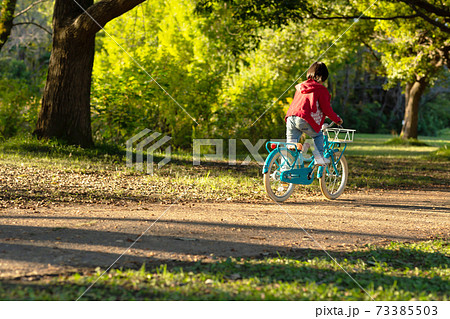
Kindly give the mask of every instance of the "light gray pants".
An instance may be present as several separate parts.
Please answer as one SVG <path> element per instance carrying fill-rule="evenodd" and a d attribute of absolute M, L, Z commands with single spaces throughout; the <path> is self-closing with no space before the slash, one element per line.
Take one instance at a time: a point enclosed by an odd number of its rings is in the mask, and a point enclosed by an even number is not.
<path fill-rule="evenodd" d="M 307 121 L 297 116 L 291 116 L 287 118 L 286 125 L 286 142 L 291 143 L 297 143 L 302 134 L 305 133 L 310 136 L 314 140 L 315 148 L 321 155 L 323 155 L 324 149 L 324 140 L 322 131 L 320 131 L 317 134 L 312 127 L 311 127 Z"/>

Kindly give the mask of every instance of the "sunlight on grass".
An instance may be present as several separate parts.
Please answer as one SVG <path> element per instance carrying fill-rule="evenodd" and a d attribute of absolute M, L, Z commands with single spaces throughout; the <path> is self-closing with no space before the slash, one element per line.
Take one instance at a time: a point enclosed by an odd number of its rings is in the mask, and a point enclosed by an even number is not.
<path fill-rule="evenodd" d="M 334 254 L 339 266 L 322 253 L 307 250 L 295 255 L 268 257 L 260 259 L 225 258 L 209 263 L 196 262 L 179 266 L 160 265 L 153 268 L 143 266 L 139 269 L 116 269 L 99 278 L 103 271 L 100 267 L 96 272 L 87 275 L 79 274 L 44 280 L 40 280 L 29 285 L 21 283 L 9 284 L 0 284 L 0 299 L 5 300 L 76 300 L 90 284 L 99 279 L 95 285 L 83 296 L 82 300 L 368 300 L 372 297 L 376 300 L 449 300 L 450 284 L 448 280 L 450 276 L 449 260 L 450 250 L 448 241 L 441 239 L 431 241 L 415 243 L 400 243 L 394 242 L 386 246 L 371 246 L 352 252 Z M 340 267 L 341 265 L 368 293 L 362 291 Z"/>
<path fill-rule="evenodd" d="M 429 154 L 431 152 L 436 151 L 439 147 L 428 146 L 392 146 L 386 145 L 382 146 L 364 145 L 359 145 L 356 143 L 353 145 L 349 146 L 347 151 L 346 151 L 348 155 L 370 156 L 385 157 L 418 157 Z"/>
<path fill-rule="evenodd" d="M 124 149 L 103 145 L 87 150 L 50 141 L 39 141 L 31 137 L 23 137 L 0 142 L 0 173 L 8 189 L 0 198 L 0 206 L 9 207 L 37 201 L 41 203 L 68 202 L 110 203 L 123 200 L 156 202 L 193 201 L 245 201 L 269 201 L 263 187 L 261 165 L 231 166 L 225 161 L 205 161 L 199 166 L 192 166 L 192 157 L 187 151 L 173 154 L 172 161 L 151 175 L 126 168 Z M 334 263 L 320 254 L 302 251 L 296 255 L 267 257 L 263 259 L 221 259 L 205 264 L 198 262 L 177 267 L 164 265 L 154 268 L 113 270 L 103 277 L 85 297 L 91 300 L 369 300 L 368 296 Z M 338 253 L 337 259 L 344 269 L 353 274 L 370 295 L 379 300 L 449 300 L 449 264 L 450 248 L 447 238 L 428 242 L 407 244 L 395 243 L 382 247 L 372 247 L 349 253 Z M 450 176 L 447 145 L 450 141 L 441 137 L 424 139 L 429 146 L 406 146 L 386 145 L 389 135 L 361 134 L 348 148 L 348 159 L 350 171 L 348 191 L 360 188 L 437 188 L 448 187 Z M 93 273 L 38 280 L 29 284 L 13 282 L 0 284 L 0 299 L 5 300 L 74 300 L 99 276 L 100 271 Z M 294 201 L 320 193 L 316 180 L 312 186 L 298 187 L 290 200 Z M 435 154 L 441 162 L 436 162 L 429 154 L 437 150 Z"/>
<path fill-rule="evenodd" d="M 91 150 L 61 144 L 56 141 L 40 141 L 30 136 L 22 136 L 3 141 L 0 145 L 0 172 L 9 183 L 7 196 L 0 199 L 0 205 L 17 205 L 17 200 L 24 203 L 29 200 L 56 201 L 96 202 L 108 203 L 125 199 L 129 200 L 153 202 L 170 202 L 174 200 L 191 201 L 268 201 L 262 181 L 262 166 L 253 161 L 248 165 L 229 165 L 227 161 L 207 161 L 202 159 L 202 165 L 192 165 L 192 155 L 187 151 L 172 154 L 171 162 L 160 168 L 154 168 L 154 175 L 126 167 L 126 151 L 117 146 L 99 145 Z M 361 188 L 396 188 L 443 187 L 449 183 L 449 171 L 448 150 L 445 146 L 438 150 L 437 145 L 448 141 L 441 138 L 430 138 L 430 147 L 385 145 L 391 135 L 360 134 L 356 141 L 348 146 L 347 158 L 350 171 L 347 192 Z M 321 196 L 316 179 L 311 186 L 298 186 L 290 199 L 294 201 L 311 196 Z M 163 154 L 155 153 L 155 163 L 163 159 Z M 24 176 L 20 180 L 16 176 Z"/>
<path fill-rule="evenodd" d="M 354 142 L 348 145 L 347 154 L 350 155 L 366 156 L 387 157 L 408 157 L 408 158 L 424 156 L 439 149 L 439 147 L 450 143 L 450 139 L 444 139 L 441 137 L 419 137 L 419 141 L 424 142 L 430 146 L 395 145 L 387 145 L 386 142 L 392 139 L 393 135 L 371 134 L 355 134 L 355 138 Z"/>

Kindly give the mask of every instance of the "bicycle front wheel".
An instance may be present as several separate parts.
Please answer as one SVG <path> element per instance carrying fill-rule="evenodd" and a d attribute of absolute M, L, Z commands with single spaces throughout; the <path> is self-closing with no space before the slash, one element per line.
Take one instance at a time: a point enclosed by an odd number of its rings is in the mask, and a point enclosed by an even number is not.
<path fill-rule="evenodd" d="M 288 152 L 287 156 L 283 156 L 277 152 L 270 162 L 268 172 L 264 174 L 264 185 L 267 193 L 269 197 L 273 200 L 277 202 L 282 202 L 288 199 L 292 193 L 295 187 L 295 185 L 291 183 L 287 183 L 280 180 L 282 166 L 286 167 L 286 160 L 288 160 L 291 165 L 294 161 L 294 157 Z"/>
<path fill-rule="evenodd" d="M 343 192 L 346 186 L 348 178 L 348 167 L 346 159 L 343 155 L 340 157 L 340 153 L 334 153 L 330 159 L 335 161 L 340 158 L 340 160 L 336 163 L 336 168 L 335 170 L 332 163 L 327 164 L 322 171 L 322 175 L 319 181 L 322 194 L 328 199 L 332 200 L 338 198 Z"/>

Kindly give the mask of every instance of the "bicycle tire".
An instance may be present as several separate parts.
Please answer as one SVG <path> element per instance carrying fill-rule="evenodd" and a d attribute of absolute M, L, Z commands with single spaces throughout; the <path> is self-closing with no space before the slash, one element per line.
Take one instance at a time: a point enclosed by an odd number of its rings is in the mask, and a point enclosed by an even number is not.
<path fill-rule="evenodd" d="M 268 172 L 264 174 L 263 178 L 266 191 L 269 197 L 273 200 L 277 202 L 282 202 L 288 199 L 291 195 L 294 190 L 295 184 L 282 182 L 280 179 L 281 169 L 283 159 L 280 153 L 276 153 L 270 162 Z M 289 161 L 294 161 L 294 157 L 288 152 Z"/>
<path fill-rule="evenodd" d="M 340 158 L 339 162 L 336 165 L 337 172 L 339 173 L 339 177 L 335 172 L 333 165 L 331 163 L 326 165 L 323 170 L 321 178 L 319 180 L 320 188 L 323 195 L 328 199 L 333 200 L 339 197 L 343 192 L 346 186 L 348 179 L 348 166 L 347 161 L 344 155 L 340 156 L 340 153 L 334 153 L 331 159 L 332 161 L 335 158 Z"/>

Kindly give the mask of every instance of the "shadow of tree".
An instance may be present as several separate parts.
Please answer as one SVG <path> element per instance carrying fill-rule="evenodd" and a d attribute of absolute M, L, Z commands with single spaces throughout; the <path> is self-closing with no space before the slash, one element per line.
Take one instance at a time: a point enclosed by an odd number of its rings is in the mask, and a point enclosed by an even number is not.
<path fill-rule="evenodd" d="M 449 264 L 448 256 L 439 252 L 425 252 L 414 249 L 390 250 L 381 248 L 367 251 L 344 253 L 334 253 L 337 261 L 344 264 L 346 272 L 323 256 L 323 252 L 316 250 L 303 250 L 301 254 L 260 259 L 228 259 L 211 263 L 172 263 L 168 266 L 155 265 L 144 271 L 114 270 L 104 277 L 83 296 L 83 300 L 313 300 L 370 300 L 369 295 L 376 300 L 405 300 L 423 298 L 443 300 L 449 298 L 450 284 L 448 278 L 420 272 L 426 268 L 430 269 L 432 265 L 447 268 Z M 79 275 L 32 283 L 14 282 L 0 282 L 0 299 L 5 300 L 76 300 L 99 275 L 98 271 L 89 277 Z M 388 273 L 374 266 L 363 269 L 356 269 L 361 260 L 368 260 L 376 255 L 387 259 L 402 258 L 410 258 L 419 270 L 414 275 L 399 268 Z M 209 285 L 205 279 L 211 279 Z"/>

